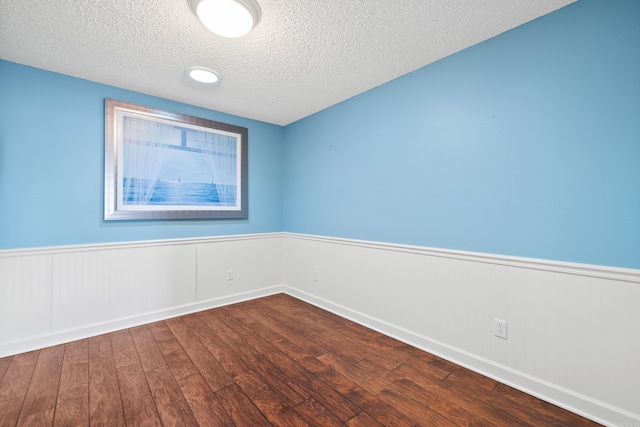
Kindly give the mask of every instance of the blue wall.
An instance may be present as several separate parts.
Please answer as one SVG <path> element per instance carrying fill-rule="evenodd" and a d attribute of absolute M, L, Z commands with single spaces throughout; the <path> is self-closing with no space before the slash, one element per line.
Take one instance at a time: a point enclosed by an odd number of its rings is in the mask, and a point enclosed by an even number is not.
<path fill-rule="evenodd" d="M 604 265 L 640 268 L 640 24 L 640 0 L 583 0 L 384 85 L 286 127 L 284 154 L 284 227 L 286 231 Z"/>
<path fill-rule="evenodd" d="M 283 127 L 237 117 L 16 64 L 0 60 L 0 249 L 126 241 L 241 234 L 281 231 L 282 199 L 281 173 Z M 116 222 L 103 220 L 104 156 L 104 98 L 110 98 L 242 126 L 249 128 L 249 218 L 245 220 L 221 220 Z"/>
<path fill-rule="evenodd" d="M 283 128 L 7 62 L 0 61 L 0 249 L 286 231 L 604 265 L 640 268 L 640 24 L 640 2 L 635 0 L 581 0 L 576 3 Z M 106 97 L 249 127 L 249 220 L 103 222 L 104 101 Z"/>

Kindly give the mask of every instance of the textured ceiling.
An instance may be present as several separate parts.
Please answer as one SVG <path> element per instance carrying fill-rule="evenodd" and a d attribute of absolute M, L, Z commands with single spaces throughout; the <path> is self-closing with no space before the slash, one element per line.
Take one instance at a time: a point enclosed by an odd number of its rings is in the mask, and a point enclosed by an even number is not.
<path fill-rule="evenodd" d="M 186 0 L 1 0 L 0 5 L 0 58 L 10 61 L 203 107 L 281 125 L 290 123 L 564 6 L 575 0 L 259 0 L 263 18 L 253 31 L 240 39 L 225 39 L 207 31 L 191 11 Z M 212 87 L 190 82 L 184 71 L 195 64 L 212 68 L 222 75 L 221 83 Z"/>

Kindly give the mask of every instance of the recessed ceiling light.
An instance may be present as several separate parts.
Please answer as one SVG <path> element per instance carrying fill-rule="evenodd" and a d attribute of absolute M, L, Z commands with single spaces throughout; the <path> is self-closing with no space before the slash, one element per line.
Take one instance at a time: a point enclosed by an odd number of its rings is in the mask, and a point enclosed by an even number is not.
<path fill-rule="evenodd" d="M 254 0 L 187 0 L 192 10 L 209 30 L 221 36 L 231 38 L 241 37 L 249 32 L 259 21 L 261 17 L 261 12 L 258 3 Z"/>
<path fill-rule="evenodd" d="M 187 70 L 187 75 L 192 79 L 199 82 L 203 83 L 212 84 L 218 82 L 220 79 L 220 75 L 216 72 L 208 68 L 202 67 L 196 66 L 198 67 L 192 67 Z"/>

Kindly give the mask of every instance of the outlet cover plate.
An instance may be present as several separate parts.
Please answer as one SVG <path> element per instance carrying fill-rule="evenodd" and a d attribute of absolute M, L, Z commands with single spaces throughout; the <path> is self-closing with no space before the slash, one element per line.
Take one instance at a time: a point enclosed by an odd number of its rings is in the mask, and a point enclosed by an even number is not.
<path fill-rule="evenodd" d="M 494 319 L 495 322 L 494 327 L 494 334 L 495 336 L 506 340 L 507 339 L 508 325 L 507 321 L 502 320 L 498 319 Z"/>

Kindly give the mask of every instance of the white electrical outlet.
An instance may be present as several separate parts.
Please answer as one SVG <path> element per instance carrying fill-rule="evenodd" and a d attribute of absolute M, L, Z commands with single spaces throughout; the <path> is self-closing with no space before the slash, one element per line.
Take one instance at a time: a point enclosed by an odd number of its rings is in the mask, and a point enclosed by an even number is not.
<path fill-rule="evenodd" d="M 495 332 L 494 334 L 495 336 L 506 340 L 507 338 L 507 330 L 508 332 L 507 325 L 508 325 L 507 321 L 500 320 L 498 319 L 494 319 L 495 323 L 495 329 L 494 327 Z"/>
<path fill-rule="evenodd" d="M 227 270 L 226 275 L 226 280 L 229 281 L 233 280 L 234 276 L 233 274 L 233 270 Z"/>
<path fill-rule="evenodd" d="M 314 270 L 313 273 L 313 280 L 314 282 L 318 282 L 319 280 L 319 274 L 317 270 Z"/>

